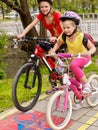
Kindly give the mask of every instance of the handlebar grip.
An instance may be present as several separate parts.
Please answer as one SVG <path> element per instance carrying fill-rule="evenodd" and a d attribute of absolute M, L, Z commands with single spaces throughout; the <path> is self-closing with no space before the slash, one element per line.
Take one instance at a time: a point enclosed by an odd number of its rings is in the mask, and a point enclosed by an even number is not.
<path fill-rule="evenodd" d="M 72 54 L 60 53 L 58 53 L 58 57 L 64 58 L 62 57 L 66 58 L 70 58 L 74 55 Z"/>

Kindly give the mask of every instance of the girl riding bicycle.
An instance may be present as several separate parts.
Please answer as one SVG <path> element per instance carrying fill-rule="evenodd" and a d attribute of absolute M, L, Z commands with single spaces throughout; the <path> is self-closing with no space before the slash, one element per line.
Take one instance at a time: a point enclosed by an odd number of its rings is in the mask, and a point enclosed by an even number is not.
<path fill-rule="evenodd" d="M 44 27 L 50 31 L 52 37 L 50 39 L 51 44 L 43 43 L 40 44 L 41 48 L 42 48 L 46 51 L 49 52 L 54 45 L 55 41 L 56 41 L 58 36 L 62 33 L 63 30 L 62 29 L 61 22 L 59 18 L 61 17 L 61 13 L 58 11 L 52 9 L 52 7 L 53 1 L 51 0 L 38 0 L 39 8 L 40 12 L 37 17 L 33 20 L 33 22 L 26 27 L 23 31 L 22 33 L 17 36 L 18 38 L 19 39 L 20 39 L 26 35 L 30 29 L 32 29 L 38 22 L 42 21 L 44 25 Z M 53 92 L 50 90 L 46 92 L 47 94 Z M 55 82 L 52 86 L 52 89 L 54 86 L 57 86 Z M 55 88 L 54 90 L 56 90 L 56 87 Z M 63 48 L 63 47 L 64 46 L 60 47 Z"/>
<path fill-rule="evenodd" d="M 77 80 L 81 82 L 83 85 L 83 94 L 86 95 L 90 93 L 91 93 L 91 87 L 84 73 L 82 68 L 91 60 L 91 55 L 95 53 L 96 49 L 94 45 L 89 41 L 91 40 L 88 40 L 87 45 L 87 46 L 89 49 L 88 51 L 87 48 L 84 47 L 83 43 L 83 39 L 84 33 L 82 32 L 81 31 L 78 27 L 79 23 L 80 23 L 80 19 L 81 19 L 79 15 L 78 16 L 75 12 L 69 11 L 65 12 L 60 18 L 61 22 L 62 20 L 63 32 L 59 37 L 57 42 L 53 48 L 50 53 L 51 54 L 55 53 L 56 49 L 57 50 L 65 41 L 67 45 L 68 52 L 72 54 L 79 54 L 80 52 L 81 57 L 79 58 L 74 58 L 71 63 L 70 65 L 70 69 L 74 74 Z M 66 36 L 66 41 L 63 40 L 63 35 L 65 34 Z"/>

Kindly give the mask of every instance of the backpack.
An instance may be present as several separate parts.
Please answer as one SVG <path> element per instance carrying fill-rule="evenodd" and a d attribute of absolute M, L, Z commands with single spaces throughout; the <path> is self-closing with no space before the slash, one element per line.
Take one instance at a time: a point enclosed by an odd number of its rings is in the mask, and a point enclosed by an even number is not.
<path fill-rule="evenodd" d="M 90 34 L 86 33 L 84 33 L 83 42 L 83 44 L 88 50 L 87 46 L 88 38 L 92 44 L 95 44 L 94 40 Z"/>
<path fill-rule="evenodd" d="M 87 33 L 84 33 L 83 42 L 84 47 L 87 48 L 88 51 L 88 49 L 87 45 L 88 39 L 92 42 L 91 43 L 95 45 L 95 42 L 91 35 Z M 66 41 L 66 34 L 64 33 L 63 32 L 62 37 L 63 41 Z M 65 46 L 64 44 L 65 48 L 67 48 L 67 44 L 65 43 L 64 42 Z M 93 55 L 94 55 L 94 54 L 93 53 Z"/>

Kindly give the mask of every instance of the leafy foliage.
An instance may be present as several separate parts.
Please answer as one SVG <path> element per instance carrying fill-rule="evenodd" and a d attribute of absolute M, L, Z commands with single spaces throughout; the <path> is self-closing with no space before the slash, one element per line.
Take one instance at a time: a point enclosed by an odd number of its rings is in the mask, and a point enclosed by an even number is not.
<path fill-rule="evenodd" d="M 1 33 L 0 38 L 0 79 L 1 79 L 5 78 L 6 74 L 5 73 L 5 68 L 6 66 L 4 62 L 3 63 L 3 59 L 4 49 L 5 51 L 4 46 L 7 45 L 8 37 L 5 33 Z"/>
<path fill-rule="evenodd" d="M 60 10 L 62 12 L 66 12 L 64 11 L 69 10 L 76 11 L 78 13 L 85 13 L 83 12 L 88 13 L 86 12 L 91 13 L 97 12 L 96 11 L 98 7 L 97 8 L 98 2 L 97 0 L 81 0 L 83 1 L 77 0 L 64 0 L 60 1 L 62 0 L 56 0 L 58 1 L 54 1 L 54 6 L 55 8 Z"/>
<path fill-rule="evenodd" d="M 8 35 L 6 33 L 2 33 L 0 36 L 0 54 L 2 50 L 7 43 L 8 39 Z"/>

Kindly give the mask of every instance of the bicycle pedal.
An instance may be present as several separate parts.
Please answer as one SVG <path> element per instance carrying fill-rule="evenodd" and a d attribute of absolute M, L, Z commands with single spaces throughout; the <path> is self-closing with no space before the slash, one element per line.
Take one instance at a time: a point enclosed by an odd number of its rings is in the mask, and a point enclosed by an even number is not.
<path fill-rule="evenodd" d="M 58 88 L 54 88 L 50 90 L 47 90 L 46 93 L 48 95 L 52 94 L 60 89 Z"/>
<path fill-rule="evenodd" d="M 83 94 L 84 99 L 85 98 L 91 95 L 91 93 L 85 93 L 87 94 Z"/>

